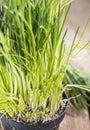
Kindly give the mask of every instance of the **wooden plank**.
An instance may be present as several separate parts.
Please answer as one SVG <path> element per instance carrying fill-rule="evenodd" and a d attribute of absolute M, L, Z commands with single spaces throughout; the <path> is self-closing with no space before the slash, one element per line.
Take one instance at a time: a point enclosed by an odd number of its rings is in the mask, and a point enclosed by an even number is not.
<path fill-rule="evenodd" d="M 68 109 L 66 113 L 65 117 L 59 127 L 58 130 L 90 130 L 90 123 L 89 119 L 88 110 L 84 109 L 80 109 L 77 114 L 72 108 L 68 108 Z M 4 130 L 2 129 L 1 128 L 0 126 L 0 129 L 1 130 Z"/>
<path fill-rule="evenodd" d="M 58 130 L 90 130 L 90 123 L 88 114 L 88 110 L 84 109 L 79 110 L 79 112 L 77 113 L 73 110 L 70 108 L 67 110 L 66 116 L 65 114 L 65 117 L 60 125 Z M 70 23 L 73 18 L 72 24 L 73 23 L 74 26 L 76 22 L 77 23 L 76 26 L 79 22 L 79 24 L 83 22 L 83 19 L 88 19 L 85 17 L 89 17 L 87 16 L 89 13 L 90 7 L 89 9 L 90 4 L 87 2 L 90 2 L 89 0 L 79 0 L 74 2 L 77 2 L 76 6 L 75 4 L 75 8 L 76 9 L 72 8 L 73 10 L 71 14 L 70 13 L 70 18 L 72 19 L 70 19 L 68 24 L 69 24 L 71 28 L 71 23 Z M 86 69 L 85 69 L 83 70 L 89 69 L 87 70 L 90 70 L 89 67 L 87 69 L 87 67 L 88 65 L 89 66 L 90 66 L 89 63 L 89 62 L 88 61 L 86 66 L 86 64 L 82 64 L 83 65 L 85 65 L 84 69 L 86 67 Z M 76 13 L 73 13 L 77 11 L 80 11 Z M 81 61 L 80 62 L 80 68 L 81 66 Z M 0 0 L 1 3 L 3 1 L 1 0 Z M 81 17 L 81 16 L 83 16 L 82 20 Z M 1 128 L 0 126 L 0 130 L 2 130 Z M 78 3 L 79 1 L 79 5 Z M 79 16 L 79 20 L 78 18 Z M 80 23 L 79 21 L 80 19 Z M 87 34 L 89 34 L 88 32 Z"/>
<path fill-rule="evenodd" d="M 90 122 L 89 117 L 88 110 L 84 109 L 81 109 L 77 112 L 76 113 L 73 109 L 69 108 L 66 113 L 65 117 L 62 122 L 60 126 L 59 125 L 59 130 L 90 130 Z"/>

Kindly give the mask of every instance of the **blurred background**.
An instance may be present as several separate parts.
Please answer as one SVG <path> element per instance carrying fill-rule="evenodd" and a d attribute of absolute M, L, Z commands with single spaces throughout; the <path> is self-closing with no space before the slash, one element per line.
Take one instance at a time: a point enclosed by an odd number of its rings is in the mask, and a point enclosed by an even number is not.
<path fill-rule="evenodd" d="M 70 43 L 73 38 L 75 33 L 78 26 L 80 26 L 80 30 L 78 34 L 78 39 L 80 35 L 87 22 L 90 17 L 90 0 L 74 0 L 73 4 L 72 5 L 71 9 L 66 22 L 66 26 L 68 29 L 68 34 L 66 39 L 67 43 L 67 44 L 71 44 Z M 88 110 L 83 109 L 82 111 L 81 109 L 78 117 L 75 112 L 71 110 L 70 109 L 70 113 L 72 113 L 71 117 L 68 113 L 67 113 L 65 118 L 62 123 L 60 127 L 60 130 L 90 130 L 90 124 Z M 81 70 L 86 72 L 90 74 L 90 47 L 87 48 L 89 49 L 85 49 L 81 54 L 77 56 L 76 60 L 75 60 L 70 64 L 72 64 L 77 68 L 81 69 Z M 86 41 L 90 40 L 90 21 L 87 27 L 86 31 L 81 42 L 83 43 L 81 44 L 86 43 Z M 2 0 L 0 0 L 1 3 Z"/>
<path fill-rule="evenodd" d="M 71 9 L 69 13 L 69 15 L 67 19 L 67 22 L 66 27 L 68 27 L 68 35 L 67 39 L 66 39 L 68 43 L 72 40 L 73 37 L 78 26 L 80 27 L 80 32 L 79 30 L 78 37 L 79 37 L 88 20 L 89 18 L 89 23 L 86 29 L 86 31 L 83 37 L 81 42 L 84 43 L 86 43 L 89 39 L 90 41 L 90 0 L 74 0 L 73 4 L 72 5 Z M 78 67 L 80 69 L 90 73 L 90 47 L 84 51 L 77 57 L 75 61 L 73 61 L 74 66 Z"/>
<path fill-rule="evenodd" d="M 73 3 L 70 11 L 66 22 L 66 26 L 68 29 L 68 34 L 66 39 L 67 43 L 67 44 L 71 44 L 70 43 L 74 36 L 76 30 L 79 25 L 80 29 L 80 30 L 78 34 L 78 39 L 80 35 L 87 22 L 90 17 L 90 0 L 72 0 L 74 1 Z M 82 70 L 90 73 L 90 47 L 84 51 L 81 53 L 80 53 L 72 64 L 77 68 L 81 69 Z M 90 21 L 88 25 L 85 33 L 82 40 L 82 43 L 86 43 L 89 39 L 90 41 Z M 1 3 L 4 0 L 0 0 Z"/>
<path fill-rule="evenodd" d="M 78 39 L 80 36 L 80 35 L 88 20 L 89 18 L 90 20 L 90 0 L 74 0 L 66 22 L 66 28 L 68 28 L 68 35 L 66 39 L 67 43 L 67 44 L 71 44 L 70 43 L 74 36 L 76 30 L 79 25 L 80 29 L 80 30 L 78 34 Z M 64 120 L 63 121 L 60 127 L 59 126 L 59 130 L 90 130 L 90 119 L 89 114 L 87 109 L 81 109 L 78 111 L 78 115 L 75 111 L 74 112 L 71 108 L 67 113 Z M 77 68 L 83 71 L 84 71 L 90 75 L 90 46 L 86 49 L 76 57 L 76 58 L 71 64 Z M 89 23 L 86 29 L 86 31 L 81 41 L 83 43 L 81 44 L 88 42 L 86 41 L 90 40 L 90 21 L 89 19 Z M 70 114 L 71 113 L 73 114 Z"/>

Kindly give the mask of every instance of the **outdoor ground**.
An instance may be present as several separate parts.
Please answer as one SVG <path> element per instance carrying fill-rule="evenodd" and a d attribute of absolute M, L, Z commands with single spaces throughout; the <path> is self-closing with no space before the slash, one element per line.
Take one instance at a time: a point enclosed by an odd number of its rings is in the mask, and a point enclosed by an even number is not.
<path fill-rule="evenodd" d="M 69 32 L 68 36 L 66 40 L 67 40 L 67 44 L 69 44 L 72 39 L 72 38 L 74 35 L 76 29 L 80 24 L 80 32 L 83 28 L 88 19 L 89 17 L 90 19 L 90 0 L 74 0 L 74 2 L 72 6 L 71 11 L 67 20 L 66 28 L 67 27 L 69 28 Z M 90 124 L 88 110 L 82 109 L 77 112 L 79 113 L 77 113 L 73 110 L 70 108 L 68 108 L 67 112 L 65 117 L 60 125 L 59 130 L 90 130 Z M 77 57 L 75 61 L 74 60 L 72 64 L 76 67 L 82 70 L 90 73 L 90 48 L 86 50 Z M 85 42 L 90 39 L 90 22 L 87 28 L 86 32 L 83 38 L 82 43 Z M 79 32 L 78 36 L 80 36 L 80 34 Z M 0 0 L 1 3 L 2 0 Z M 81 58 L 82 56 L 82 60 Z"/>

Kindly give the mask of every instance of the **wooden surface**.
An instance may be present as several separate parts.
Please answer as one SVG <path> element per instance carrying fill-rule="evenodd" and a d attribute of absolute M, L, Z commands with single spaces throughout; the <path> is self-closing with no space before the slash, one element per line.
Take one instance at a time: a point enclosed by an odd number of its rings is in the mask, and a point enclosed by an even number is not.
<path fill-rule="evenodd" d="M 88 18 L 89 16 L 90 18 L 90 0 L 75 0 L 75 1 L 72 8 L 71 12 L 67 21 L 67 24 L 70 30 L 70 37 L 74 35 L 76 27 L 79 25 L 80 25 L 82 29 L 83 25 L 84 24 L 85 24 Z M 79 112 L 77 113 L 73 110 L 70 108 L 67 111 L 67 112 L 64 119 L 63 120 L 59 127 L 59 130 L 90 130 L 90 123 L 88 113 L 88 111 L 84 109 L 79 110 Z M 78 61 L 78 64 L 82 70 L 89 71 L 90 73 L 90 56 L 86 62 L 86 60 L 88 58 L 84 58 L 85 60 L 85 62 L 84 60 L 80 61 Z M 90 38 L 90 25 L 87 29 L 87 33 L 85 33 L 85 35 L 84 40 Z M 67 40 L 67 41 L 71 41 L 69 40 L 71 39 Z M 76 65 L 77 67 L 77 63 L 76 61 Z M 2 130 L 1 128 L 0 126 L 0 130 Z M 0 0 L 1 3 L 2 0 Z M 79 64 L 80 62 L 80 66 Z M 83 63 L 84 61 L 84 64 Z"/>
<path fill-rule="evenodd" d="M 90 122 L 88 112 L 88 110 L 84 109 L 79 110 L 77 114 L 73 109 L 69 108 L 68 109 L 66 113 L 65 117 L 60 125 L 58 130 L 90 130 Z M 4 130 L 2 129 L 1 128 L 0 126 L 0 129 L 1 130 Z"/>
<path fill-rule="evenodd" d="M 66 113 L 65 117 L 59 127 L 59 130 L 90 130 L 90 122 L 89 117 L 88 110 L 84 109 L 80 109 L 77 114 L 73 109 L 69 108 Z"/>

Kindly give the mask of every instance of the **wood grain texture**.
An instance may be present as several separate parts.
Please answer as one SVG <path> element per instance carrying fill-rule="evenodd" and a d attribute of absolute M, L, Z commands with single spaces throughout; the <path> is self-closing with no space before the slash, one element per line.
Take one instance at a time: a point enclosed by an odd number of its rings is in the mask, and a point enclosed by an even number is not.
<path fill-rule="evenodd" d="M 65 117 L 59 127 L 58 130 L 90 130 L 90 123 L 88 114 L 88 110 L 84 109 L 80 109 L 77 114 L 73 109 L 69 108 L 68 109 L 66 113 Z M 83 27 L 83 23 L 84 25 L 87 20 L 89 16 L 90 18 L 90 0 L 75 0 L 75 1 L 72 8 L 70 15 L 69 15 L 67 23 L 68 27 L 70 27 L 71 31 L 70 29 L 70 37 L 73 37 L 73 35 L 75 32 L 75 30 L 76 26 L 81 25 L 81 29 Z M 90 72 L 90 56 L 86 62 L 86 59 L 79 62 L 78 60 L 78 65 L 76 61 L 76 65 L 74 62 L 74 64 L 83 70 L 88 71 Z M 89 36 L 90 39 L 90 25 L 87 30 L 87 33 L 85 33 L 84 41 L 86 38 L 87 40 Z M 3 1 L 1 0 L 0 0 L 1 3 Z M 1 128 L 0 126 L 0 130 L 2 130 Z M 69 39 L 68 41 L 70 41 Z M 83 63 L 84 61 L 84 65 Z"/>
<path fill-rule="evenodd" d="M 60 126 L 59 125 L 59 130 L 90 130 L 90 122 L 88 112 L 89 111 L 85 109 L 81 109 L 77 112 L 76 113 L 73 109 L 69 108 L 66 113 L 65 117 L 62 122 Z"/>
<path fill-rule="evenodd" d="M 59 127 L 58 130 L 90 130 L 90 123 L 88 114 L 88 110 L 84 109 L 80 109 L 78 112 L 78 113 L 73 110 L 72 108 L 68 108 L 67 112 L 66 113 L 65 117 Z M 2 129 L 1 128 L 0 126 L 0 129 L 1 130 L 4 130 Z"/>

